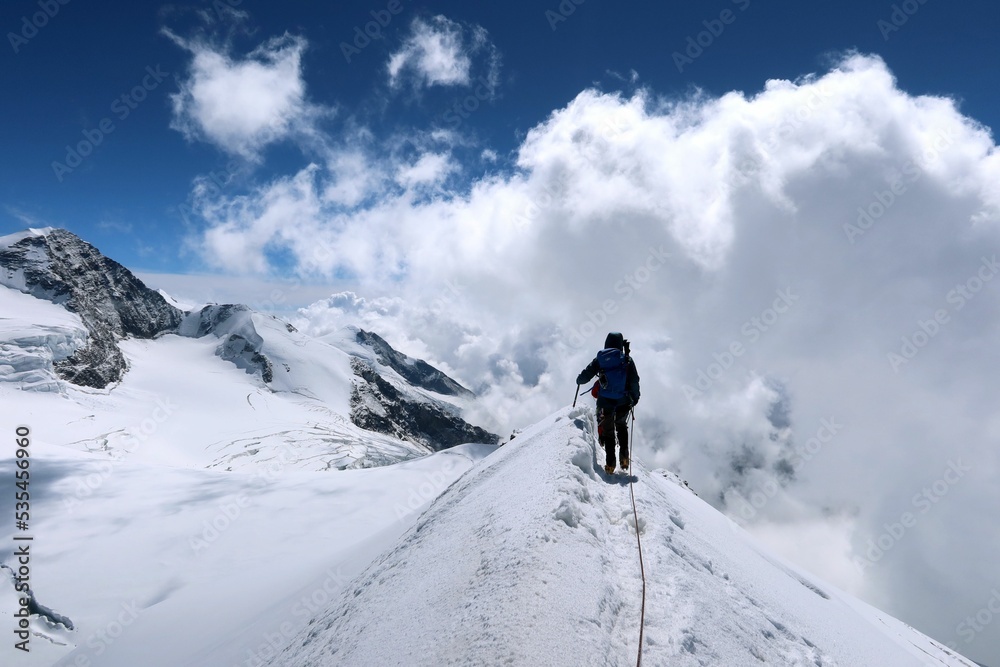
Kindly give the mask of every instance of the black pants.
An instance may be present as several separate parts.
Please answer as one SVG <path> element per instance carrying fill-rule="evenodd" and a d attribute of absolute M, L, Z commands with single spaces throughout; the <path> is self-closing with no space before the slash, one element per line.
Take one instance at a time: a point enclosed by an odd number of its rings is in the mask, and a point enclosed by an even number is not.
<path fill-rule="evenodd" d="M 629 406 L 619 406 L 608 408 L 602 408 L 599 412 L 599 433 L 601 444 L 605 447 L 606 457 L 606 465 L 615 466 L 615 453 L 616 435 L 618 446 L 620 450 L 620 459 L 629 459 L 628 442 L 628 431 L 627 420 L 629 412 Z"/>

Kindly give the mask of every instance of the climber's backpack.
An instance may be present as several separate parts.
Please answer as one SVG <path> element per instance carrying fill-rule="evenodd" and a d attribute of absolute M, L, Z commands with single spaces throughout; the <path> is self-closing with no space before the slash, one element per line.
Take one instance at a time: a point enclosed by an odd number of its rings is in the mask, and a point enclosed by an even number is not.
<path fill-rule="evenodd" d="M 597 355 L 597 360 L 600 367 L 599 378 L 600 383 L 599 396 L 606 399 L 619 400 L 625 397 L 626 393 L 627 367 L 627 358 L 624 352 L 615 348 L 607 348 L 600 351 Z"/>

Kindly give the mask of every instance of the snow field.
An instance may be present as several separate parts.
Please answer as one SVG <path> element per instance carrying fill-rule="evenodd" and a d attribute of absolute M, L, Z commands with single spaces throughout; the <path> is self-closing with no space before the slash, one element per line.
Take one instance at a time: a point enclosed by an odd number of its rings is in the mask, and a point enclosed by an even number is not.
<path fill-rule="evenodd" d="M 360 429 L 348 417 L 353 374 L 347 353 L 291 330 L 281 321 L 247 311 L 229 321 L 224 335 L 195 338 L 169 334 L 153 340 L 127 339 L 119 343 L 130 367 L 121 384 L 105 389 L 80 388 L 56 379 L 51 362 L 69 355 L 88 336 L 78 317 L 57 305 L 13 290 L 0 288 L 0 423 L 29 425 L 32 432 L 32 588 L 38 602 L 71 619 L 73 629 L 37 617 L 32 620 L 31 654 L 15 656 L 24 665 L 258 665 L 277 654 L 309 618 L 338 596 L 344 585 L 413 523 L 425 506 L 476 461 L 496 447 L 466 444 L 432 456 L 424 446 Z M 269 386 L 216 354 L 227 334 L 238 334 L 260 346 L 273 365 L 274 379 Z M 7 569 L 0 573 L 0 628 L 13 628 L 17 599 Z M 12 526 L 0 527 L 0 561 L 11 561 Z M 0 478 L 13 479 L 13 459 L 0 459 Z M 1 494 L 0 512 L 13 516 L 13 494 Z M 58 395 L 34 390 L 49 382 Z"/>
<path fill-rule="evenodd" d="M 254 475 L 181 469 L 123 462 L 108 475 L 105 462 L 81 454 L 65 459 L 65 450 L 40 443 L 33 468 L 35 535 L 32 583 L 37 600 L 70 618 L 77 629 L 72 632 L 37 618 L 31 653 L 17 664 L 48 665 L 174 666 L 179 665 L 258 665 L 274 655 L 376 555 L 393 544 L 432 499 L 493 447 L 469 445 L 386 468 L 319 473 L 290 470 Z M 0 577 L 0 626 L 12 626 L 13 588 L 6 574 Z M 79 483 L 90 475 L 103 480 L 83 499 L 76 496 Z M 0 462 L 0 475 L 11 476 L 11 461 Z M 2 498 L 0 511 L 13 511 L 10 499 Z M 12 545 L 9 532 L 0 537 L 0 545 Z M 65 498 L 75 500 L 67 510 Z"/>
<path fill-rule="evenodd" d="M 120 344 L 131 367 L 123 382 L 112 391 L 84 389 L 50 378 L 67 399 L 58 404 L 58 419 L 52 419 L 52 398 L 21 391 L 18 383 L 0 383 L 0 400 L 9 414 L 30 425 L 45 441 L 61 443 L 79 451 L 101 454 L 111 463 L 124 460 L 175 467 L 220 469 L 252 473 L 267 465 L 317 471 L 385 464 L 427 455 L 427 447 L 361 430 L 348 419 L 349 363 L 345 354 L 321 343 L 316 350 L 287 334 L 266 352 L 277 360 L 276 381 L 281 390 L 274 389 L 214 354 L 219 340 L 213 336 L 196 339 L 169 334 L 154 340 L 124 340 Z M 15 294 L 40 304 L 47 302 L 1 289 L 0 296 Z"/>

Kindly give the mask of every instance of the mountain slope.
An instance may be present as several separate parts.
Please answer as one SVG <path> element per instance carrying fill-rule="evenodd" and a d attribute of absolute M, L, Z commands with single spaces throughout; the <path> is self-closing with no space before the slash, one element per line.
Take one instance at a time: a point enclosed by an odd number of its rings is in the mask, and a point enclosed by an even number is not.
<path fill-rule="evenodd" d="M 379 363 L 392 369 L 412 385 L 440 394 L 452 396 L 471 397 L 473 393 L 440 371 L 421 360 L 413 359 L 396 351 L 386 341 L 376 334 L 355 328 L 349 328 L 354 332 L 356 342 L 360 345 L 371 349 Z"/>
<path fill-rule="evenodd" d="M 77 385 L 102 388 L 119 381 L 127 370 L 127 363 L 116 342 L 127 337 L 152 338 L 164 332 L 177 330 L 183 313 L 168 303 L 159 293 L 149 289 L 125 267 L 104 256 L 95 248 L 70 232 L 60 229 L 34 230 L 0 238 L 0 284 L 61 305 L 79 316 L 89 335 L 85 343 L 67 357 L 56 361 L 54 367 L 59 377 Z"/>
<path fill-rule="evenodd" d="M 377 335 L 355 329 L 346 337 L 322 341 L 305 336 L 288 324 L 239 304 L 211 304 L 189 312 L 181 311 L 123 267 L 65 229 L 26 230 L 0 239 L 0 396 L 25 417 L 55 414 L 53 440 L 116 457 L 128 457 L 234 470 L 275 462 L 311 470 L 386 465 L 468 442 L 496 443 L 497 436 L 464 421 L 461 415 L 476 397 L 429 364 L 402 355 Z M 52 404 L 53 397 L 27 397 L 28 392 L 55 392 L 70 400 Z M 122 416 L 136 419 L 122 424 Z"/>
<path fill-rule="evenodd" d="M 419 359 L 414 359 L 397 351 L 378 335 L 352 326 L 345 326 L 339 331 L 318 338 L 351 355 L 351 367 L 355 376 L 351 399 L 351 418 L 353 423 L 368 430 L 399 437 L 413 439 L 433 449 L 438 450 L 466 442 L 497 443 L 500 438 L 482 428 L 467 423 L 460 418 L 461 410 L 474 402 L 474 394 L 436 368 Z"/>
<path fill-rule="evenodd" d="M 13 654 L 17 664 L 147 666 L 244 664 L 247 654 L 270 650 L 269 638 L 280 637 L 279 649 L 309 619 L 312 610 L 397 539 L 431 499 L 494 446 L 470 443 L 438 453 L 406 431 L 397 436 L 367 431 L 352 421 L 351 398 L 362 381 L 353 372 L 353 354 L 307 336 L 278 319 L 240 306 L 208 306 L 183 316 L 176 333 L 165 332 L 153 339 L 127 337 L 113 341 L 129 368 L 119 381 L 104 388 L 80 386 L 59 378 L 52 367 L 88 340 L 82 316 L 50 300 L 0 285 L 0 413 L 9 428 L 27 424 L 32 434 L 31 527 L 38 539 L 32 559 L 32 590 L 39 614 L 31 614 L 31 655 L 0 649 L 0 665 Z M 10 573 L 16 564 L 13 521 L 0 528 L 0 624 L 11 637 L 18 603 Z M 446 411 L 460 425 L 461 400 L 408 385 L 375 361 L 372 372 L 385 375 L 408 401 Z M 0 478 L 14 479 L 12 451 L 0 460 Z M 0 513 L 14 516 L 14 494 L 1 494 Z"/>
<path fill-rule="evenodd" d="M 336 596 L 376 555 L 395 543 L 435 495 L 495 447 L 471 444 L 391 466 L 335 472 L 305 472 L 282 466 L 261 466 L 254 472 L 194 470 L 148 462 L 110 461 L 96 454 L 73 452 L 48 441 L 40 427 L 34 431 L 33 476 L 31 585 L 38 602 L 68 619 L 73 629 L 32 616 L 30 654 L 13 650 L 11 642 L 0 648 L 0 664 L 30 667 L 70 666 L 111 667 L 208 667 L 246 665 L 247 655 L 274 655 L 330 596 Z M 13 584 L 6 570 L 0 570 L 0 628 L 11 638 L 18 606 Z M 11 563 L 13 523 L 0 525 L 0 560 Z M 0 513 L 13 516 L 14 494 L 0 494 Z M 12 459 L 0 460 L 0 478 L 12 479 L 16 468 Z"/>
<path fill-rule="evenodd" d="M 636 663 L 641 593 L 635 533 L 626 481 L 596 471 L 593 418 L 588 410 L 566 410 L 531 428 L 470 471 L 440 496 L 394 549 L 380 557 L 271 664 L 295 666 L 416 665 L 630 665 Z M 895 619 L 800 571 L 776 557 L 666 473 L 643 471 L 640 465 L 635 489 L 648 585 L 643 662 L 650 665 L 835 665 L 850 666 L 973 665 Z"/>

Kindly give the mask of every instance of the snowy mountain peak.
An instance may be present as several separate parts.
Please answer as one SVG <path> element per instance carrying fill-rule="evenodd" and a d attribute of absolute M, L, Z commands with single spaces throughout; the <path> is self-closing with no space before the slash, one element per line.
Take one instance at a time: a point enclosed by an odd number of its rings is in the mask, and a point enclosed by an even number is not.
<path fill-rule="evenodd" d="M 56 229 L 52 227 L 45 227 L 43 228 L 28 228 L 22 231 L 0 237 L 0 249 L 8 247 L 21 240 L 28 237 L 45 236 Z"/>
<path fill-rule="evenodd" d="M 340 334 L 340 340 L 351 340 L 371 352 L 360 356 L 373 358 L 380 364 L 392 369 L 412 385 L 443 395 L 470 398 L 473 393 L 441 371 L 422 360 L 412 358 L 395 350 L 390 344 L 377 334 L 363 330 L 355 326 L 346 326 Z"/>
<path fill-rule="evenodd" d="M 61 305 L 79 316 L 88 333 L 86 342 L 69 356 L 56 362 L 53 367 L 59 377 L 77 385 L 101 388 L 120 381 L 127 369 L 127 363 L 118 346 L 118 341 L 127 337 L 147 339 L 177 328 L 183 313 L 167 303 L 160 294 L 148 288 L 126 268 L 103 255 L 95 248 L 67 230 L 46 228 L 4 237 L 8 245 L 0 244 L 0 285 Z"/>
<path fill-rule="evenodd" d="M 0 287 L 0 305 L 11 314 L 0 326 L 0 384 L 35 391 L 66 393 L 73 386 L 99 388 L 122 385 L 130 365 L 150 354 L 169 366 L 178 364 L 171 356 L 181 350 L 168 334 L 199 340 L 195 347 L 208 351 L 246 374 L 239 380 L 250 394 L 266 391 L 309 406 L 309 410 L 358 427 L 355 434 L 333 436 L 325 426 L 308 435 L 297 434 L 298 442 L 315 443 L 290 457 L 306 465 L 349 467 L 388 464 L 468 442 L 495 443 L 498 437 L 461 419 L 462 412 L 474 398 L 471 392 L 427 363 L 399 353 L 378 335 L 356 329 L 346 340 L 317 340 L 301 334 L 290 324 L 241 304 L 212 304 L 186 312 L 171 304 L 162 293 L 150 289 L 127 269 L 65 229 L 30 230 L 4 238 L 8 245 L 0 247 Z M 224 444 L 225 454 L 209 460 L 208 466 L 240 467 L 271 456 L 301 428 L 302 416 L 294 417 L 292 429 L 279 438 L 249 438 L 242 450 Z M 94 436 L 102 450 L 113 450 L 111 441 L 129 441 L 120 432 L 116 438 L 105 432 Z M 138 352 L 132 341 L 153 339 L 164 343 Z M 256 410 L 250 395 L 245 392 L 238 408 Z M 188 378 L 201 377 L 203 368 L 187 370 Z M 209 387 L 222 380 L 216 375 L 205 379 Z M 365 441 L 350 448 L 342 445 L 361 440 Z M 199 453 L 193 459 L 206 464 Z"/>
<path fill-rule="evenodd" d="M 606 476 L 598 467 L 593 413 L 584 409 L 565 409 L 530 429 L 470 470 L 437 498 L 409 532 L 346 587 L 344 594 L 318 614 L 271 664 L 296 666 L 481 664 L 488 665 L 630 665 L 636 663 L 642 594 L 636 534 L 641 535 L 647 583 L 643 662 L 650 665 L 840 665 L 886 667 L 924 664 L 972 667 L 972 663 L 916 631 L 770 554 L 762 546 L 671 476 L 647 473 L 639 463 L 634 469 L 638 524 L 633 518 L 626 478 Z"/>

